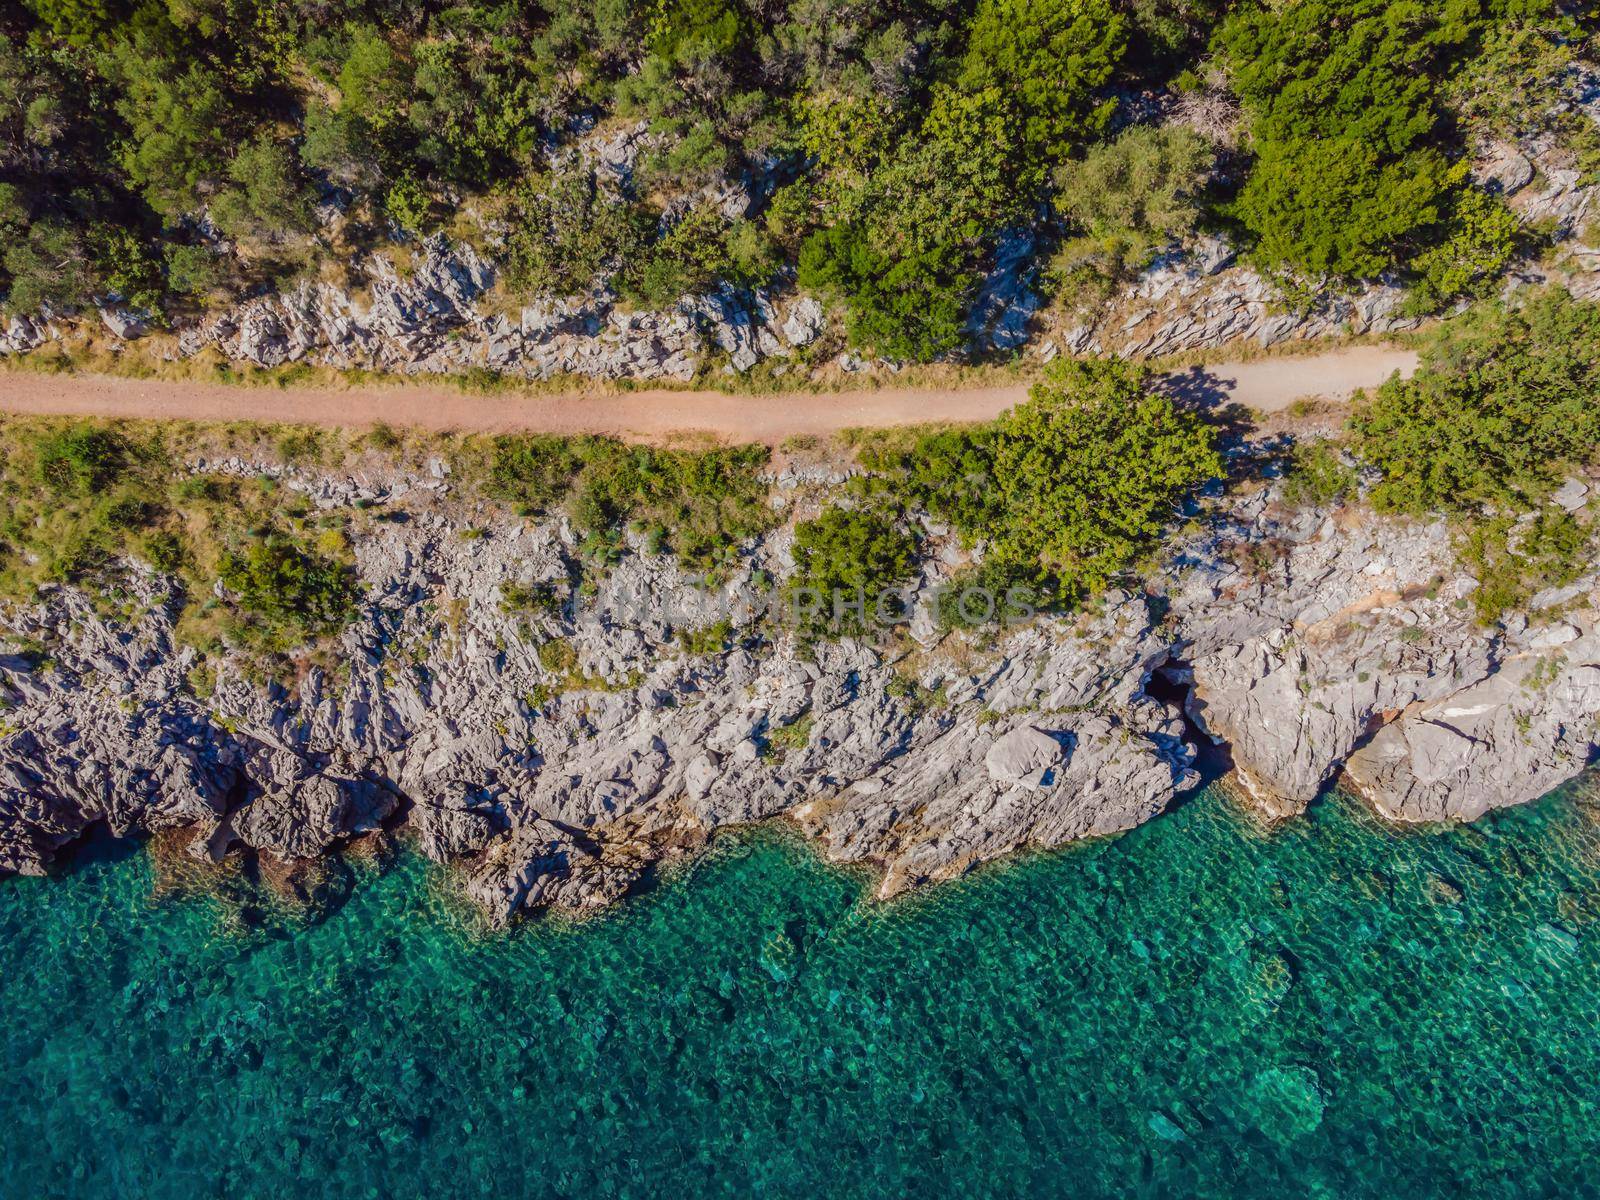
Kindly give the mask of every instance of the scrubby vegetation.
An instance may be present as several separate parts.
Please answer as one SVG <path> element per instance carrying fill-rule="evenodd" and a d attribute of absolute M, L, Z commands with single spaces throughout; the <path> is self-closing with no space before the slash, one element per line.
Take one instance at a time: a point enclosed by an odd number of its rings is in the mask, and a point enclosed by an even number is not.
<path fill-rule="evenodd" d="M 1339 451 L 1324 441 L 1302 441 L 1295 444 L 1285 464 L 1284 499 L 1293 506 L 1329 506 L 1343 501 L 1355 492 L 1358 480 L 1356 471 L 1348 465 Z"/>
<path fill-rule="evenodd" d="M 1514 305 L 1489 304 L 1442 326 L 1425 341 L 1421 368 L 1410 380 L 1390 379 L 1359 410 L 1351 424 L 1358 453 L 1385 474 L 1371 496 L 1378 508 L 1404 512 L 1522 510 L 1540 503 L 1570 470 L 1587 464 L 1600 444 L 1600 305 L 1575 301 L 1552 289 Z"/>
<path fill-rule="evenodd" d="M 1392 379 L 1359 407 L 1350 424 L 1355 451 L 1383 473 L 1369 497 L 1377 509 L 1418 515 L 1449 513 L 1460 523 L 1464 557 L 1479 573 L 1478 608 L 1490 620 L 1541 588 L 1569 583 L 1592 552 L 1593 533 L 1586 513 L 1582 519 L 1550 504 L 1550 496 L 1567 477 L 1593 465 L 1600 450 L 1600 305 L 1576 301 L 1563 292 L 1549 289 L 1515 304 L 1489 303 L 1443 325 L 1425 341 L 1420 370 L 1409 380 Z"/>
<path fill-rule="evenodd" d="M 338 630 L 353 615 L 355 598 L 343 514 L 314 515 L 302 497 L 283 494 L 272 481 L 186 475 L 177 468 L 172 447 L 161 433 L 97 423 L 7 421 L 0 429 L 5 464 L 0 474 L 0 599 L 24 599 L 48 583 L 80 583 L 107 605 L 122 606 L 129 602 L 123 563 L 135 559 L 178 579 L 188 635 L 202 644 L 226 642 L 274 656 L 304 647 Z M 219 579 L 231 594 L 225 602 L 210 594 Z"/>
<path fill-rule="evenodd" d="M 991 424 L 971 430 L 935 433 L 906 448 L 864 447 L 863 462 L 883 473 L 891 488 L 985 547 L 978 582 L 999 593 L 1010 587 L 1027 587 L 1038 605 L 1072 606 L 1081 603 L 1130 569 L 1181 516 L 1184 499 L 1205 482 L 1224 473 L 1214 430 L 1200 417 L 1150 389 L 1148 373 L 1141 367 L 1113 360 L 1062 363 L 1032 389 L 1029 400 Z"/>
<path fill-rule="evenodd" d="M 1082 286 L 1097 279 L 1112 281 L 1147 265 L 1157 251 L 1195 232 L 1202 216 L 1201 198 L 1208 189 L 1215 151 L 1205 138 L 1186 127 L 1133 127 L 1112 142 L 1091 148 L 1084 156 L 1058 169 L 1055 204 L 1078 233 L 1065 239 L 1052 265 L 1064 285 Z"/>
<path fill-rule="evenodd" d="M 916 540 L 906 530 L 900 513 L 879 506 L 851 508 L 832 505 L 815 519 L 798 524 L 795 533 L 794 611 L 802 623 L 834 633 L 856 633 L 875 625 L 891 624 L 905 616 L 905 605 L 885 593 L 908 581 L 915 573 Z"/>
<path fill-rule="evenodd" d="M 359 597 L 353 573 L 352 537 L 373 523 L 404 516 L 365 503 L 317 512 L 303 495 L 272 479 L 189 473 L 182 465 L 199 443 L 212 458 L 228 454 L 335 469 L 348 458 L 375 451 L 389 458 L 446 456 L 454 460 L 457 489 L 465 496 L 507 502 L 529 515 L 564 512 L 580 532 L 590 567 L 603 570 L 624 552 L 622 533 L 632 528 L 651 551 L 675 553 L 688 568 L 713 574 L 737 556 L 742 542 L 771 527 L 776 518 L 767 501 L 764 447 L 664 451 L 600 438 L 438 438 L 416 445 L 386 427 L 365 434 L 286 428 L 214 428 L 12 419 L 0 423 L 0 602 L 28 599 L 50 583 L 77 583 L 111 608 L 125 608 L 130 598 L 125 563 L 131 558 L 176 578 L 181 637 L 206 648 L 228 644 L 276 662 L 327 641 L 355 616 Z M 529 617 L 560 614 L 571 589 L 564 583 L 508 583 L 502 590 L 502 608 Z"/>
<path fill-rule="evenodd" d="M 620 535 L 630 526 L 644 534 L 652 550 L 672 549 L 687 568 L 710 572 L 736 555 L 741 542 L 769 527 L 774 517 L 765 502 L 767 486 L 759 477 L 768 455 L 763 447 L 745 446 L 696 452 L 627 445 L 612 438 L 507 435 L 487 445 L 484 464 L 485 490 L 493 497 L 515 503 L 531 514 L 561 505 L 588 540 L 585 546 L 593 556 L 606 561 L 620 552 Z"/>
<path fill-rule="evenodd" d="M 340 551 L 345 549 L 343 536 L 334 530 L 311 546 L 292 535 L 273 530 L 261 534 L 241 548 L 225 550 L 218 565 L 219 581 L 234 594 L 245 619 L 237 628 L 272 649 L 287 649 L 342 628 L 353 615 L 355 592 Z"/>
<path fill-rule="evenodd" d="M 1416 286 L 1416 306 L 1430 309 L 1486 287 L 1515 247 L 1516 228 L 1500 201 L 1477 189 L 1464 170 L 1468 136 L 1553 135 L 1588 171 L 1600 166 L 1600 134 L 1548 102 L 1570 64 L 1591 50 L 1593 15 L 1560 16 L 1555 0 L 1475 0 L 1432 6 L 1406 0 L 904 0 L 847 7 L 811 0 L 533 0 L 525 4 L 376 0 L 27 0 L 0 9 L 0 298 L 11 313 L 118 296 L 160 318 L 301 277 L 338 275 L 357 252 L 442 229 L 480 242 L 503 262 L 508 299 L 585 291 L 599 280 L 641 305 L 718 287 L 797 282 L 838 302 L 857 346 L 902 359 L 929 359 L 964 347 L 972 296 L 1010 230 L 1030 230 L 1066 293 L 1137 267 L 1168 242 L 1210 224 L 1230 226 L 1257 259 L 1310 287 L 1397 271 Z M 1242 155 L 1225 132 L 1140 124 L 1112 135 L 1119 97 L 1164 89 L 1243 105 Z M 625 135 L 636 121 L 647 128 L 633 167 L 613 172 L 573 149 L 582 134 Z"/>

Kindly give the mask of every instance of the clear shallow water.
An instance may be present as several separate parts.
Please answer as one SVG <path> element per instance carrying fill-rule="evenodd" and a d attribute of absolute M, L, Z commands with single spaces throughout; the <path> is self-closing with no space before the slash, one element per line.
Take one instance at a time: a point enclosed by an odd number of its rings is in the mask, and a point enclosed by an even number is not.
<path fill-rule="evenodd" d="M 1600 1185 L 1600 830 L 1588 801 L 1557 797 L 1462 830 L 1396 835 L 1336 796 L 1269 835 L 1252 829 L 1213 792 L 1117 841 L 1026 860 L 887 909 L 865 903 L 863 879 L 824 867 L 789 838 L 745 835 L 613 916 L 575 927 L 539 924 L 510 937 L 474 938 L 423 862 L 359 874 L 345 904 L 312 927 L 230 934 L 209 900 L 151 900 L 152 868 L 144 852 L 85 861 L 62 879 L 0 884 L 0 1004 L 6 1086 L 0 1090 L 0 1195 L 192 1197 L 620 1195 L 960 1195 L 1589 1196 Z"/>

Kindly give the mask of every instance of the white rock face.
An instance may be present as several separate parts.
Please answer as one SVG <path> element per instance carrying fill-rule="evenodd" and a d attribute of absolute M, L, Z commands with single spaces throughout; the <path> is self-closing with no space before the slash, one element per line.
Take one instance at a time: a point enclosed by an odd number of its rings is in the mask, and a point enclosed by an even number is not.
<path fill-rule="evenodd" d="M 496 523 L 483 538 L 466 539 L 448 518 L 422 511 L 404 524 L 376 523 L 355 548 L 365 593 L 363 614 L 342 640 L 349 677 L 339 685 L 313 670 L 293 694 L 253 683 L 227 661 L 204 704 L 183 684 L 193 653 L 175 649 L 164 580 L 136 569 L 128 581 L 145 614 L 129 626 L 104 621 L 81 593 L 63 588 L 5 619 L 13 637 L 51 646 L 48 669 L 13 653 L 0 661 L 9 730 L 0 741 L 0 870 L 40 872 L 58 847 L 103 818 L 119 833 L 186 826 L 198 855 L 244 846 L 288 859 L 313 857 L 403 812 L 424 853 L 460 864 L 467 889 L 499 920 L 546 903 L 582 907 L 612 901 L 653 861 L 727 824 L 791 815 L 840 858 L 883 867 L 886 892 L 953 875 L 1018 847 L 1119 830 L 1151 816 L 1195 780 L 1178 710 L 1143 694 L 1144 664 L 1160 656 L 1143 601 L 1124 596 L 1082 632 L 1051 621 L 1011 633 L 979 665 L 907 682 L 877 649 L 851 641 L 804 650 L 785 636 L 701 658 L 682 653 L 675 632 L 715 623 L 718 601 L 694 591 L 673 561 L 630 553 L 575 613 L 523 618 L 501 610 L 507 584 L 566 583 L 575 566 L 573 535 L 561 524 Z M 357 491 L 349 483 L 284 475 L 284 483 L 333 504 Z M 555 637 L 569 645 L 581 683 L 541 665 L 538 646 Z M 736 585 L 777 564 L 777 540 L 750 548 Z M 438 484 L 432 477 L 383 485 L 392 497 Z M 791 724 L 808 731 L 804 739 L 774 737 Z M 1072 707 L 1047 723 L 1030 713 Z"/>
<path fill-rule="evenodd" d="M 1007 784 L 1030 781 L 1039 786 L 1044 785 L 1048 774 L 1066 758 L 1065 748 L 1057 737 L 1033 726 L 1023 726 L 997 739 L 985 755 L 984 763 L 992 781 Z"/>
<path fill-rule="evenodd" d="M 1515 146 L 1504 142 L 1491 145 L 1474 165 L 1472 174 L 1475 182 L 1482 187 L 1505 196 L 1511 196 L 1532 182 L 1535 175 L 1535 165 Z"/>
<path fill-rule="evenodd" d="M 145 336 L 148 330 L 143 320 L 127 309 L 119 306 L 106 306 L 99 309 L 100 318 L 105 327 L 118 338 L 125 340 L 133 340 Z"/>
<path fill-rule="evenodd" d="M 1152 818 L 1198 780 L 1185 714 L 1149 682 L 1156 673 L 1187 685 L 1193 718 L 1231 746 L 1240 782 L 1274 813 L 1296 812 L 1340 774 L 1394 820 L 1461 818 L 1531 799 L 1580 771 L 1600 744 L 1600 615 L 1590 591 L 1564 600 L 1560 619 L 1478 627 L 1444 527 L 1281 510 L 1268 490 L 1246 497 L 1175 553 L 1161 622 L 1143 596 L 1111 593 L 1092 616 L 1040 619 L 966 643 L 933 635 L 913 663 L 856 640 L 802 647 L 751 609 L 694 589 L 674 561 L 634 550 L 580 599 L 553 613 L 508 614 L 501 601 L 510 585 L 548 584 L 564 592 L 580 567 L 565 523 L 473 518 L 487 536 L 463 539 L 438 473 L 360 480 L 278 471 L 279 483 L 324 506 L 416 500 L 408 522 L 372 522 L 356 543 L 362 613 L 342 637 L 340 682 L 313 669 L 292 692 L 254 682 L 229 658 L 204 702 L 185 683 L 194 655 L 175 646 L 169 583 L 136 566 L 126 580 L 138 617 L 109 619 L 72 587 L 0 616 L 0 870 L 35 873 L 96 820 L 120 834 L 184 828 L 197 856 L 245 847 L 283 859 L 315 858 L 362 832 L 402 820 L 426 855 L 456 865 L 464 888 L 499 922 L 539 906 L 590 907 L 615 901 L 660 857 L 693 850 L 721 826 L 787 816 L 838 860 L 872 864 L 882 872 L 881 896 L 953 876 L 1017 849 L 1116 833 Z M 763 571 L 784 575 L 785 534 L 744 546 L 729 595 Z M 676 635 L 715 624 L 727 612 L 735 625 L 731 650 L 690 657 Z M 228 459 L 205 470 L 251 475 L 260 466 Z"/>

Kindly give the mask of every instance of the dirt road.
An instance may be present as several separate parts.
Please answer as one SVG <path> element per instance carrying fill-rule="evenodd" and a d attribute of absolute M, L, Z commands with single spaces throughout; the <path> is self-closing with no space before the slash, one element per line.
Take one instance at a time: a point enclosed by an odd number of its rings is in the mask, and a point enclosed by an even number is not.
<path fill-rule="evenodd" d="M 829 434 L 844 428 L 987 420 L 1025 398 L 1027 386 L 940 390 L 898 388 L 817 394 L 731 395 L 710 391 L 644 390 L 612 394 L 472 395 L 448 386 L 420 382 L 347 389 L 254 387 L 94 376 L 63 376 L 0 371 L 0 412 L 226 422 L 250 421 L 362 426 L 380 422 L 439 431 L 609 433 L 649 442 L 680 434 L 705 433 L 727 440 L 778 443 L 792 436 Z M 1177 390 L 1201 400 L 1243 404 L 1263 412 L 1275 412 L 1304 397 L 1341 399 L 1360 388 L 1375 386 L 1396 371 L 1409 375 L 1417 363 L 1413 351 L 1358 345 L 1316 355 L 1194 368 L 1171 377 Z"/>

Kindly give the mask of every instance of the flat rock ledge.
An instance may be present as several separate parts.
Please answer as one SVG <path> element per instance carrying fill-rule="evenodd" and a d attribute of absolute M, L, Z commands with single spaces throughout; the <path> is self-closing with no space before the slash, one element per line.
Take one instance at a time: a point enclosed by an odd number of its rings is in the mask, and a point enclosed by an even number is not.
<path fill-rule="evenodd" d="M 1163 598 L 1113 592 L 1089 615 L 1041 618 L 977 640 L 938 632 L 923 602 L 895 653 L 855 640 L 806 646 L 761 624 L 755 607 L 726 601 L 763 572 L 786 573 L 785 534 L 751 542 L 721 592 L 699 590 L 672 560 L 635 547 L 581 602 L 555 614 L 510 614 L 502 600 L 510 585 L 568 584 L 578 570 L 575 534 L 561 521 L 479 523 L 472 538 L 443 510 L 372 525 L 356 542 L 363 608 L 341 640 L 336 671 L 309 670 L 293 690 L 252 681 L 242 664 L 223 659 L 197 688 L 194 652 L 175 644 L 173 582 L 135 563 L 127 564 L 128 617 L 106 617 L 76 588 L 58 587 L 0 617 L 0 872 L 42 874 L 59 851 L 99 823 L 119 836 L 183 829 L 191 854 L 212 860 L 243 848 L 281 860 L 314 859 L 378 828 L 404 828 L 427 857 L 453 866 L 464 890 L 497 925 L 537 908 L 592 909 L 616 901 L 662 858 L 695 850 L 724 827 L 784 817 L 820 843 L 830 859 L 876 867 L 881 898 L 952 877 L 1017 850 L 1115 834 L 1153 818 L 1198 781 L 1198 741 L 1227 742 L 1240 786 L 1277 817 L 1297 812 L 1340 776 L 1386 817 L 1404 822 L 1462 819 L 1534 799 L 1585 768 L 1600 741 L 1600 617 L 1592 576 L 1492 630 L 1477 626 L 1445 528 L 1340 512 L 1287 511 L 1263 488 L 1173 553 Z M 726 614 L 734 632 L 717 653 L 689 654 L 679 634 L 712 627 Z M 918 588 L 931 589 L 945 572 L 937 538 Z"/>

